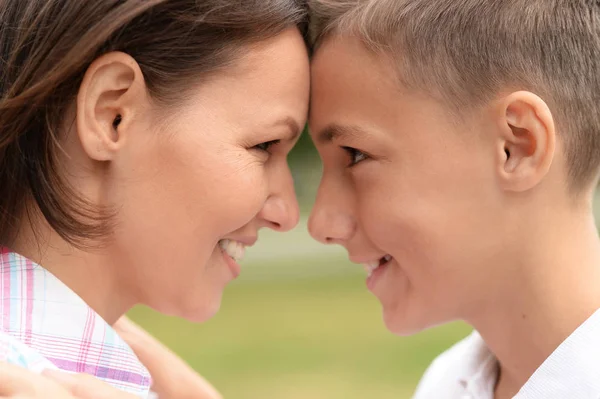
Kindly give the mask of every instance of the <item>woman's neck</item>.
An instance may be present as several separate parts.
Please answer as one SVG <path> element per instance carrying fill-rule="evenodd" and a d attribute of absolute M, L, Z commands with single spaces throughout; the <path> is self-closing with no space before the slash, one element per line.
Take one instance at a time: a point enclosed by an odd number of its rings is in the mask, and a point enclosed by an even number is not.
<path fill-rule="evenodd" d="M 515 274 L 507 277 L 504 282 L 489 282 L 502 285 L 497 296 L 486 301 L 479 309 L 479 313 L 466 320 L 476 328 L 500 363 L 500 376 L 496 390 L 498 399 L 510 398 L 517 393 L 535 371 L 563 341 L 600 307 L 600 243 L 592 216 L 567 216 L 557 223 L 554 228 L 536 232 L 535 239 L 528 240 L 526 250 L 517 252 L 520 258 L 513 260 L 511 269 Z"/>
<path fill-rule="evenodd" d="M 109 250 L 100 249 L 93 251 L 83 251 L 66 242 L 45 223 L 35 223 L 35 229 L 29 224 L 23 224 L 11 249 L 42 266 L 56 277 L 79 296 L 109 324 L 112 324 L 136 303 L 128 294 L 119 275 L 119 268 L 115 263 L 110 261 Z"/>

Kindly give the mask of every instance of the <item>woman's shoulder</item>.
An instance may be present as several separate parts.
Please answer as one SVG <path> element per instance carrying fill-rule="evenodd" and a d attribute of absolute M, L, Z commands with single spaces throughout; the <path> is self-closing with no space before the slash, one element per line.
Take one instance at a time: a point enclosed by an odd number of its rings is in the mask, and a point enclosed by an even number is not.
<path fill-rule="evenodd" d="M 21 341 L 5 332 L 0 331 L 0 361 L 20 366 L 35 372 L 40 372 L 45 369 L 57 369 L 57 367 L 40 353 L 36 350 L 30 347 Z"/>

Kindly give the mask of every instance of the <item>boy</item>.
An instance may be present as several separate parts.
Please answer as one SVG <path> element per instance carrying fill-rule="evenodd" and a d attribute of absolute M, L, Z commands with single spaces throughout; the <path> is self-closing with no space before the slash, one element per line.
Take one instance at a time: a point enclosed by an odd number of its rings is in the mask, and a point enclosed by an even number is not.
<path fill-rule="evenodd" d="M 465 320 L 477 331 L 437 359 L 427 371 L 416 392 L 415 399 L 492 398 L 600 398 L 600 244 L 591 209 L 600 166 L 600 4 L 591 0 L 314 0 L 312 32 L 315 46 L 312 75 L 311 134 L 324 163 L 323 178 L 310 222 L 310 233 L 321 242 L 345 245 L 352 261 L 365 264 L 368 274 L 367 286 L 381 302 L 386 326 L 396 334 L 409 334 L 452 320 Z"/>

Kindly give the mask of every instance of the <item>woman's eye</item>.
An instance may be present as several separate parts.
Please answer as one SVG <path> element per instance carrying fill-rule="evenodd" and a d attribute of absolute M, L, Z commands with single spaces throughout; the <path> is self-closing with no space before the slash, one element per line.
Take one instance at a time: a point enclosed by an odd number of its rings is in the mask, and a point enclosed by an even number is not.
<path fill-rule="evenodd" d="M 368 158 L 368 156 L 364 153 L 359 150 L 356 149 L 351 147 L 341 147 L 343 150 L 347 152 L 350 158 L 350 162 L 349 166 L 352 167 Z"/>
<path fill-rule="evenodd" d="M 274 140 L 262 143 L 261 143 L 253 147 L 255 149 L 265 152 L 269 152 L 269 149 L 274 145 L 279 144 L 280 140 Z"/>

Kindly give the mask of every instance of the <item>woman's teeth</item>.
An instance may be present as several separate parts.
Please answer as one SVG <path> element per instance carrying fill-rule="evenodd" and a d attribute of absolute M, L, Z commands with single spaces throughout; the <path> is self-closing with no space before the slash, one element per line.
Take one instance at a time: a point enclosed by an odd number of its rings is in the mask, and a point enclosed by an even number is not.
<path fill-rule="evenodd" d="M 237 262 L 242 260 L 244 256 L 245 252 L 245 245 L 237 241 L 227 239 L 219 240 L 219 245 L 223 251 Z"/>
<path fill-rule="evenodd" d="M 374 261 L 364 264 L 363 265 L 364 268 L 367 273 L 368 277 L 370 277 L 376 269 L 385 264 L 389 262 L 392 258 L 390 255 L 387 255 L 382 258 L 378 260 Z"/>

